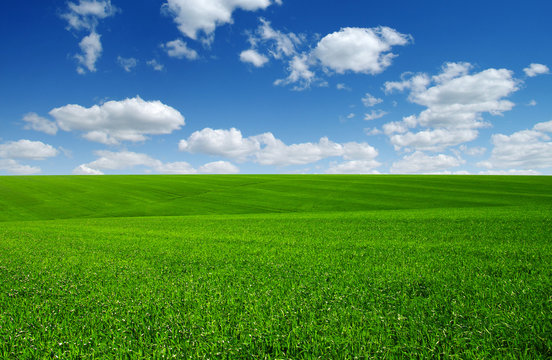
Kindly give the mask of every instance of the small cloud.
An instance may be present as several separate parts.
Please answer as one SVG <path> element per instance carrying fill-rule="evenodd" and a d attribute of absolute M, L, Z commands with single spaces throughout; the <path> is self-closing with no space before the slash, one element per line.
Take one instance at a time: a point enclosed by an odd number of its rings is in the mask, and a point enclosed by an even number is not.
<path fill-rule="evenodd" d="M 383 102 L 383 100 L 379 98 L 377 98 L 368 93 L 366 93 L 364 97 L 362 99 L 364 106 L 368 107 L 372 107 Z"/>
<path fill-rule="evenodd" d="M 240 55 L 240 61 L 254 65 L 256 67 L 263 67 L 269 60 L 267 57 L 259 53 L 255 50 L 253 49 L 243 51 Z"/>
<path fill-rule="evenodd" d="M 163 71 L 164 69 L 164 65 L 159 63 L 157 60 L 153 59 L 148 61 L 147 62 L 146 64 L 150 66 L 156 71 Z"/>
<path fill-rule="evenodd" d="M 529 65 L 529 67 L 523 69 L 523 70 L 528 77 L 533 77 L 544 74 L 549 74 L 550 72 L 549 68 L 545 65 L 541 64 L 533 63 Z"/>
<path fill-rule="evenodd" d="M 366 113 L 364 117 L 364 120 L 369 121 L 378 119 L 384 117 L 388 113 L 382 110 L 373 110 L 369 113 Z"/>
<path fill-rule="evenodd" d="M 82 164 L 75 168 L 72 172 L 73 175 L 105 175 L 102 171 L 90 168 L 86 164 Z"/>
<path fill-rule="evenodd" d="M 336 87 L 338 90 L 342 90 L 351 91 L 352 89 L 348 86 L 347 85 L 342 83 L 338 83 L 336 86 Z"/>
<path fill-rule="evenodd" d="M 353 113 L 349 113 L 351 114 L 347 115 L 347 119 L 351 119 L 355 117 L 356 115 Z"/>
<path fill-rule="evenodd" d="M 199 57 L 197 52 L 195 50 L 188 48 L 187 43 L 186 43 L 180 39 L 175 39 L 177 40 L 170 41 L 166 43 L 161 45 L 162 47 L 167 53 L 171 57 L 181 59 L 185 58 L 189 60 L 195 60 Z"/>
<path fill-rule="evenodd" d="M 373 129 L 367 128 L 365 128 L 364 131 L 365 134 L 369 136 L 371 136 L 378 135 L 383 133 L 380 129 L 376 128 L 371 128 Z"/>
<path fill-rule="evenodd" d="M 120 56 L 118 56 L 117 61 L 122 68 L 127 72 L 131 72 L 137 65 L 138 62 L 137 59 L 133 58 L 124 58 Z"/>
<path fill-rule="evenodd" d="M 91 34 L 83 38 L 79 45 L 80 49 L 81 47 L 82 54 L 75 55 L 75 57 L 81 65 L 77 68 L 77 72 L 82 75 L 86 73 L 86 69 L 90 72 L 96 72 L 96 63 L 101 55 L 102 51 L 102 45 L 100 40 L 101 36 L 93 31 Z"/>
<path fill-rule="evenodd" d="M 536 106 L 537 104 L 536 100 L 532 100 L 526 105 L 529 106 Z"/>

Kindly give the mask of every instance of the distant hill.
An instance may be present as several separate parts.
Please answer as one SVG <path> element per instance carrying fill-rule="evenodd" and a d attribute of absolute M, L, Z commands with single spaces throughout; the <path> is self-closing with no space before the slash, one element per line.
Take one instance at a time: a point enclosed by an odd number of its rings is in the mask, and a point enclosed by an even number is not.
<path fill-rule="evenodd" d="M 439 176 L 349 175 L 142 175 L 136 176 L 122 175 L 118 176 L 26 176 L 0 177 L 0 221 L 114 217 L 161 216 L 215 214 L 240 214 L 298 212 L 321 212 L 466 207 L 494 206 L 552 205 L 552 177 L 498 176 Z"/>

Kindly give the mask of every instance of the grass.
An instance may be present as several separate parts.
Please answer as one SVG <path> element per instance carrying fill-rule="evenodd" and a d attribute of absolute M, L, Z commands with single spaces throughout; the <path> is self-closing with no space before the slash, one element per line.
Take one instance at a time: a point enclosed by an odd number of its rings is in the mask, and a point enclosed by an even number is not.
<path fill-rule="evenodd" d="M 0 177 L 0 355 L 2 359 L 255 358 L 261 359 L 418 358 L 552 358 L 552 177 L 392 176 L 109 176 L 101 177 Z"/>

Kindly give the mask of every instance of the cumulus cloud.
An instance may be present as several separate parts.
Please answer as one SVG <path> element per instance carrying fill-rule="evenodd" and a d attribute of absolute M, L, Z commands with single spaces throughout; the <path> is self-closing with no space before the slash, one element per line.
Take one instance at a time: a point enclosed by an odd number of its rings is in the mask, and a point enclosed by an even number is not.
<path fill-rule="evenodd" d="M 194 60 L 198 58 L 198 54 L 195 50 L 188 48 L 187 43 L 186 43 L 180 39 L 175 39 L 177 40 L 170 41 L 162 45 L 162 47 L 167 53 L 171 57 L 181 59 L 185 58 L 189 60 Z"/>
<path fill-rule="evenodd" d="M 383 102 L 383 100 L 375 97 L 369 93 L 366 93 L 364 97 L 362 99 L 362 103 L 367 107 L 372 107 Z"/>
<path fill-rule="evenodd" d="M 304 90 L 315 84 L 322 86 L 328 85 L 316 73 L 322 67 L 326 73 L 330 70 L 341 74 L 347 72 L 374 74 L 381 73 L 389 66 L 396 55 L 390 52 L 393 46 L 408 44 L 411 40 L 411 36 L 402 34 L 388 27 L 366 28 L 345 28 L 324 37 L 315 43 L 309 43 L 307 37 L 303 34 L 287 33 L 274 29 L 269 21 L 261 18 L 259 27 L 253 32 L 249 34 L 250 49 L 245 51 L 254 51 L 254 53 L 241 53 L 252 55 L 259 55 L 286 63 L 288 75 L 286 78 L 274 81 L 275 85 L 294 85 L 293 90 Z M 342 90 L 351 90 L 343 84 L 338 84 L 337 89 Z"/>
<path fill-rule="evenodd" d="M 461 145 L 459 148 L 462 152 L 470 156 L 479 156 L 484 154 L 487 150 L 486 148 L 482 147 L 468 147 L 465 145 Z"/>
<path fill-rule="evenodd" d="M 539 75 L 545 74 L 549 74 L 550 72 L 549 68 L 545 65 L 536 63 L 533 63 L 529 65 L 529 67 L 523 69 L 523 70 L 528 77 L 535 77 Z"/>
<path fill-rule="evenodd" d="M 228 162 L 221 161 L 210 163 L 203 165 L 197 170 L 187 162 L 177 162 L 165 163 L 146 154 L 126 151 L 115 152 L 102 150 L 95 153 L 99 158 L 89 163 L 80 165 L 73 170 L 73 174 L 80 175 L 102 175 L 104 170 L 121 170 L 130 169 L 141 166 L 146 168 L 148 171 L 152 171 L 163 174 L 195 174 L 202 173 L 206 174 L 211 173 L 221 174 L 230 173 L 238 173 L 239 169 L 234 165 Z"/>
<path fill-rule="evenodd" d="M 411 132 L 407 132 L 403 134 L 395 134 L 390 136 L 390 140 L 397 150 L 404 147 L 427 151 L 438 151 L 448 147 L 471 141 L 477 138 L 478 132 L 473 129 L 457 129 L 451 130 L 439 128 L 440 129 L 429 130 L 431 129 L 420 131 L 415 133 Z M 389 128 L 385 127 L 386 131 Z"/>
<path fill-rule="evenodd" d="M 323 66 L 341 74 L 349 71 L 357 73 L 378 74 L 382 72 L 391 65 L 393 59 L 396 55 L 390 52 L 393 46 L 403 46 L 408 44 L 412 40 L 409 35 L 402 34 L 392 28 L 380 26 L 375 28 L 344 28 L 337 32 L 327 35 L 321 39 L 314 50 L 313 55 L 321 62 Z"/>
<path fill-rule="evenodd" d="M 262 67 L 269 61 L 268 57 L 258 53 L 256 50 L 250 49 L 248 50 L 242 51 L 240 55 L 240 59 L 242 62 L 249 63 L 255 66 L 256 67 Z"/>
<path fill-rule="evenodd" d="M 101 175 L 105 174 L 102 171 L 90 168 L 86 164 L 82 164 L 75 168 L 72 172 L 73 175 Z"/>
<path fill-rule="evenodd" d="M 67 21 L 68 25 L 67 30 L 88 30 L 90 34 L 86 36 L 78 43 L 82 53 L 74 55 L 78 62 L 77 72 L 82 75 L 87 71 L 92 72 L 96 72 L 96 63 L 102 52 L 101 36 L 97 33 L 96 28 L 100 20 L 114 16 L 118 9 L 112 5 L 110 0 L 105 0 L 101 1 L 95 0 L 79 0 L 79 4 L 71 2 L 67 3 L 68 11 L 60 16 Z"/>
<path fill-rule="evenodd" d="M 394 174 L 406 174 L 429 173 L 436 173 L 441 172 L 450 168 L 457 167 L 464 163 L 463 160 L 455 157 L 442 154 L 431 156 L 419 151 L 417 151 L 409 155 L 405 156 L 400 160 L 393 163 L 390 172 Z"/>
<path fill-rule="evenodd" d="M 231 163 L 226 161 L 218 161 L 214 162 L 208 163 L 199 167 L 198 172 L 206 174 L 236 174 L 240 172 L 239 168 Z"/>
<path fill-rule="evenodd" d="M 523 170 L 512 169 L 508 170 L 492 170 L 482 171 L 478 173 L 481 175 L 541 175 L 541 173 L 537 171 L 533 170 Z"/>
<path fill-rule="evenodd" d="M 41 169 L 37 167 L 26 165 L 21 164 L 16 161 L 12 159 L 0 159 L 0 171 L 4 171 L 9 174 L 18 175 L 32 175 L 40 173 Z"/>
<path fill-rule="evenodd" d="M 118 56 L 117 60 L 119 65 L 127 72 L 131 72 L 137 65 L 138 64 L 138 60 L 134 58 L 124 58 L 120 56 Z"/>
<path fill-rule="evenodd" d="M 374 160 L 353 160 L 331 165 L 325 172 L 328 174 L 379 174 L 379 172 L 373 168 L 375 168 L 381 165 L 380 163 Z"/>
<path fill-rule="evenodd" d="M 58 129 L 56 124 L 45 118 L 41 117 L 35 113 L 28 113 L 22 118 L 25 123 L 24 129 L 29 130 L 31 129 L 37 131 L 45 133 L 50 135 L 54 135 L 57 133 Z"/>
<path fill-rule="evenodd" d="M 191 153 L 200 153 L 217 156 L 222 156 L 240 161 L 244 161 L 250 155 L 260 150 L 260 142 L 254 137 L 248 138 L 244 138 L 239 130 L 232 128 L 228 130 L 206 128 L 192 133 L 188 139 L 179 141 L 179 150 Z"/>
<path fill-rule="evenodd" d="M 50 157 L 54 157 L 58 155 L 58 150 L 51 146 L 52 145 L 45 144 L 39 141 L 34 141 L 23 139 L 21 140 L 8 142 L 0 145 L 0 158 L 9 159 L 19 159 L 42 160 Z"/>
<path fill-rule="evenodd" d="M 401 81 L 395 82 L 385 82 L 384 87 L 385 91 L 388 95 L 394 91 L 404 91 L 408 89 L 413 93 L 421 92 L 424 91 L 431 82 L 431 78 L 426 74 L 420 74 L 412 75 L 412 73 L 405 73 L 401 75 Z M 406 76 L 413 75 L 410 77 Z"/>
<path fill-rule="evenodd" d="M 37 141 L 23 139 L 18 141 L 12 141 L 0 144 L 0 171 L 4 171 L 9 174 L 20 175 L 29 175 L 41 173 L 41 168 L 22 164 L 16 160 L 44 160 L 48 158 L 58 156 L 59 151 L 50 145 Z"/>
<path fill-rule="evenodd" d="M 337 90 L 342 90 L 351 91 L 351 88 L 345 84 L 341 83 L 338 83 L 336 86 Z"/>
<path fill-rule="evenodd" d="M 184 117 L 175 109 L 158 101 L 146 101 L 138 97 L 117 101 L 109 101 L 101 105 L 95 105 L 89 108 L 78 105 L 67 105 L 51 110 L 50 114 L 56 121 L 59 128 L 65 131 L 84 131 L 83 137 L 89 140 L 110 145 L 115 145 L 123 141 L 137 142 L 147 140 L 146 135 L 168 134 L 179 129 L 185 124 Z"/>
<path fill-rule="evenodd" d="M 101 1 L 95 0 L 90 1 L 86 0 L 80 0 L 78 4 L 71 2 L 67 4 L 68 8 L 67 12 L 60 16 L 68 22 L 68 29 L 81 30 L 95 30 L 99 20 L 115 15 L 117 8 L 112 5 L 110 0 Z"/>
<path fill-rule="evenodd" d="M 232 15 L 235 10 L 239 9 L 247 11 L 254 11 L 264 9 L 271 5 L 272 1 L 268 0 L 167 0 L 163 5 L 163 11 L 167 14 L 172 16 L 181 33 L 194 40 L 200 40 L 208 44 L 212 42 L 214 38 L 214 33 L 217 26 L 228 24 L 233 22 Z"/>
<path fill-rule="evenodd" d="M 81 49 L 82 53 L 80 54 L 76 54 L 75 57 L 78 61 L 80 65 L 77 69 L 78 74 L 85 74 L 87 69 L 90 72 L 96 72 L 96 62 L 101 55 L 102 51 L 102 47 L 99 34 L 92 32 L 91 34 L 83 38 L 79 45 Z"/>
<path fill-rule="evenodd" d="M 439 151 L 445 148 L 473 140 L 479 135 L 477 129 L 488 125 L 482 118 L 482 114 L 500 115 L 504 112 L 510 110 L 515 106 L 512 102 L 504 99 L 518 90 L 518 81 L 513 78 L 513 73 L 506 69 L 488 69 L 475 74 L 469 74 L 472 67 L 469 63 L 446 63 L 439 74 L 430 78 L 427 74 L 417 74 L 398 82 L 389 82 L 384 85 L 386 92 L 410 90 L 409 101 L 427 107 L 419 114 L 405 117 L 402 122 L 389 123 L 383 130 L 390 136 L 391 143 L 398 149 L 405 147 L 420 150 L 426 150 Z M 416 127 L 426 128 L 418 132 L 411 132 L 407 130 Z"/>
<path fill-rule="evenodd" d="M 478 163 L 478 166 L 484 167 L 490 169 L 509 169 L 530 170 L 548 168 L 552 168 L 552 142 L 549 134 L 552 134 L 552 121 L 537 123 L 532 129 L 519 131 L 510 135 L 496 134 L 492 136 L 491 141 L 494 146 L 489 160 Z"/>
<path fill-rule="evenodd" d="M 370 161 L 375 159 L 378 154 L 377 150 L 368 144 L 352 142 L 343 144 L 333 142 L 327 138 L 322 138 L 316 143 L 304 143 L 288 145 L 275 137 L 271 132 L 243 138 L 242 132 L 234 128 L 228 130 L 207 128 L 195 132 L 186 140 L 181 140 L 179 144 L 179 150 L 194 153 L 200 153 L 233 159 L 240 162 L 253 161 L 262 165 L 273 165 L 277 166 L 300 165 L 313 163 L 329 157 L 341 157 L 346 160 L 359 160 Z"/>

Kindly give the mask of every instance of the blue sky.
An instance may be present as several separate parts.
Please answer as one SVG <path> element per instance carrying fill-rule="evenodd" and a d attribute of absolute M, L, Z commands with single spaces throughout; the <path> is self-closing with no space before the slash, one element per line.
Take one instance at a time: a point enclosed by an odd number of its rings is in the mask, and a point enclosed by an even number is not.
<path fill-rule="evenodd" d="M 110 0 L 36 1 L 8 2 L 0 14 L 0 34 L 4 50 L 0 59 L 0 174 L 77 174 L 184 173 L 423 173 L 470 174 L 552 174 L 552 45 L 550 40 L 552 4 L 548 1 L 397 1 L 175 0 L 144 1 Z"/>

